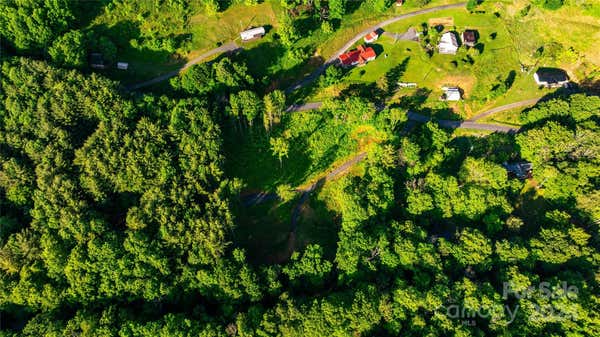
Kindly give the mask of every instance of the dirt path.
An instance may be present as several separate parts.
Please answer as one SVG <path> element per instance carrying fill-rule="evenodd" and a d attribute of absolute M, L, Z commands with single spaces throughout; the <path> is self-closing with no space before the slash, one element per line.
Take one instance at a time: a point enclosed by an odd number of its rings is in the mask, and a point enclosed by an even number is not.
<path fill-rule="evenodd" d="M 399 21 L 419 15 L 438 11 L 447 9 L 464 7 L 466 3 L 462 2 L 460 3 L 445 5 L 424 9 L 394 17 L 367 28 L 356 35 L 337 51 L 327 60 L 325 61 L 323 65 L 318 68 L 306 77 L 285 90 L 288 94 L 301 88 L 315 80 L 318 76 L 324 72 L 328 66 L 336 63 L 339 56 L 344 53 L 357 42 L 370 32 L 380 29 L 383 27 Z"/>
<path fill-rule="evenodd" d="M 326 182 L 333 180 L 353 166 L 363 160 L 366 156 L 366 152 L 361 152 L 343 163 L 335 168 L 331 171 L 325 176 L 319 179 L 315 182 L 304 188 L 297 190 L 302 193 L 302 194 L 297 204 L 294 208 L 292 212 L 291 227 L 291 231 L 295 232 L 297 228 L 297 222 L 301 213 L 301 209 L 304 204 L 308 199 L 311 193 Z"/>
<path fill-rule="evenodd" d="M 135 90 L 158 83 L 169 79 L 176 76 L 181 72 L 209 57 L 220 53 L 236 51 L 241 48 L 234 42 L 230 42 L 221 46 L 204 53 L 200 55 L 189 61 L 180 68 L 178 70 L 172 71 L 152 79 L 136 84 L 132 85 L 127 88 L 130 90 Z"/>

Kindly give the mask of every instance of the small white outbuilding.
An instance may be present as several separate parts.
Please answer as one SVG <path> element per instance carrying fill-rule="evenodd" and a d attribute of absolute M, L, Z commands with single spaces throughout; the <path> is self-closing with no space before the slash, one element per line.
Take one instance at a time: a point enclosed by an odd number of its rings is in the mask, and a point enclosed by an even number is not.
<path fill-rule="evenodd" d="M 461 98 L 461 94 L 459 88 L 455 87 L 446 87 L 448 88 L 444 88 L 444 96 L 446 101 L 459 101 Z"/>
<path fill-rule="evenodd" d="M 248 41 L 259 38 L 265 35 L 266 32 L 264 27 L 260 26 L 262 27 L 258 27 L 247 30 L 240 33 L 240 34 L 242 41 Z"/>

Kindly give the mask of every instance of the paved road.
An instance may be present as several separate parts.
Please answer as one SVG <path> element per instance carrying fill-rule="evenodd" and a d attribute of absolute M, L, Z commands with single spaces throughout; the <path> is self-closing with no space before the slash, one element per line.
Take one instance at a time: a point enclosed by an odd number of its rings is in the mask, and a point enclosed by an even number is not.
<path fill-rule="evenodd" d="M 337 62 L 338 56 L 344 53 L 357 42 L 362 39 L 369 33 L 396 22 L 419 15 L 442 10 L 454 8 L 464 7 L 467 2 L 463 2 L 459 3 L 440 6 L 424 9 L 394 17 L 367 28 L 359 33 L 350 40 L 319 67 L 305 78 L 286 89 L 286 93 L 290 93 L 301 88 L 316 79 L 319 75 L 323 73 L 328 66 Z"/>
<path fill-rule="evenodd" d="M 453 129 L 459 128 L 483 130 L 490 131 L 506 133 L 515 133 L 519 131 L 519 128 L 501 125 L 492 124 L 488 124 L 478 123 L 470 121 L 462 121 L 440 120 L 436 120 L 441 127 Z M 423 123 L 427 122 L 432 119 L 427 116 L 412 112 L 408 112 L 408 119 L 414 121 Z"/>
<path fill-rule="evenodd" d="M 234 42 L 230 42 L 219 47 L 202 54 L 195 58 L 189 61 L 185 64 L 178 70 L 172 71 L 147 81 L 132 85 L 127 88 L 130 90 L 135 90 L 161 82 L 169 79 L 176 76 L 181 72 L 209 57 L 220 53 L 236 51 L 241 48 Z"/>
<path fill-rule="evenodd" d="M 387 36 L 397 41 L 400 40 L 414 41 L 418 41 L 418 34 L 415 28 L 411 27 L 404 33 L 396 33 L 388 32 L 386 31 L 381 34 Z"/>
<path fill-rule="evenodd" d="M 509 133 L 518 132 L 518 128 L 508 126 L 492 124 L 475 123 L 476 118 L 465 121 L 437 120 L 440 126 L 447 128 L 458 128 L 473 129 Z M 530 105 L 533 100 L 524 101 L 513 103 L 495 108 L 476 116 L 477 119 L 482 118 L 478 116 L 487 116 L 497 112 L 506 110 L 521 106 Z M 320 102 L 311 102 L 302 105 L 296 104 L 292 105 L 286 109 L 286 111 L 293 112 L 298 112 L 317 109 L 323 104 Z M 430 120 L 432 118 L 413 112 L 409 112 L 408 115 L 409 120 L 424 123 Z"/>
<path fill-rule="evenodd" d="M 474 122 L 478 120 L 486 117 L 495 113 L 508 110 L 525 106 L 533 105 L 539 102 L 541 98 L 533 98 L 535 99 L 523 100 L 525 101 L 516 102 L 498 107 L 488 110 L 469 119 L 468 122 Z"/>
<path fill-rule="evenodd" d="M 288 112 L 298 112 L 310 110 L 314 110 L 320 108 L 322 104 L 322 102 L 308 102 L 310 103 L 300 104 L 293 104 L 288 107 L 285 111 Z"/>

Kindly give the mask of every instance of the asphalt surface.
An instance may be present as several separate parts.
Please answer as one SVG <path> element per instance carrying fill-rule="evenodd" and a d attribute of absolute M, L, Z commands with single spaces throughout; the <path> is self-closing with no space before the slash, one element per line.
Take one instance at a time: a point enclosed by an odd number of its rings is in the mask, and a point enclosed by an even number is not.
<path fill-rule="evenodd" d="M 484 112 L 473 117 L 467 120 L 473 122 L 499 112 L 508 110 L 525 106 L 533 105 L 539 102 L 541 98 L 536 98 L 512 103 L 491 109 Z"/>
<path fill-rule="evenodd" d="M 412 27 L 411 27 L 404 33 L 398 33 L 388 32 L 386 31 L 381 34 L 387 36 L 389 37 L 397 41 L 397 40 L 418 41 L 418 35 L 416 29 Z"/>
<path fill-rule="evenodd" d="M 517 102 L 498 107 L 484 112 L 466 121 L 436 120 L 441 127 L 454 129 L 459 128 L 482 130 L 509 133 L 514 133 L 519 131 L 519 128 L 501 125 L 492 124 L 476 123 L 475 121 L 486 116 L 502 111 L 512 109 L 517 107 L 531 105 L 538 101 L 538 99 L 534 99 L 530 100 Z M 286 110 L 288 112 L 299 112 L 321 108 L 322 102 L 309 102 L 311 103 L 299 104 L 290 105 Z M 430 117 L 413 112 L 408 112 L 408 118 L 413 121 L 425 123 L 432 119 Z"/>

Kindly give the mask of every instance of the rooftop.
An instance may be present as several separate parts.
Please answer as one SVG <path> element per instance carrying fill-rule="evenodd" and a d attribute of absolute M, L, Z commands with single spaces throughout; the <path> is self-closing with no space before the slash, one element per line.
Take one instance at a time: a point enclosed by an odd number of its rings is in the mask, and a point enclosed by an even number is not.
<path fill-rule="evenodd" d="M 466 42 L 476 42 L 476 31 L 472 30 L 465 30 L 463 34 L 463 40 Z"/>
<path fill-rule="evenodd" d="M 537 77 L 540 82 L 556 83 L 568 81 L 568 76 L 564 70 L 557 68 L 539 68 L 536 72 Z"/>

